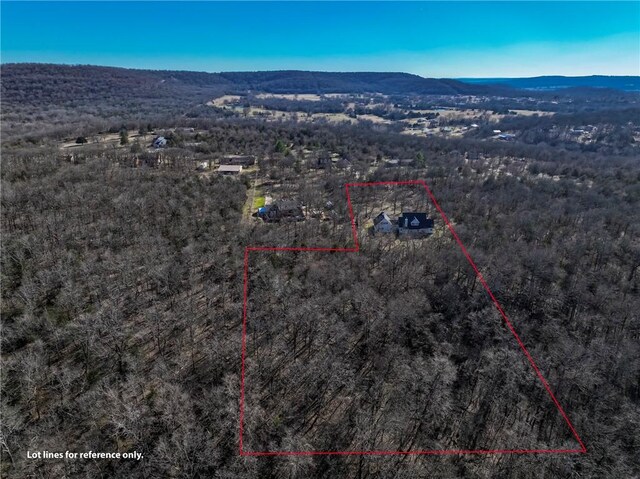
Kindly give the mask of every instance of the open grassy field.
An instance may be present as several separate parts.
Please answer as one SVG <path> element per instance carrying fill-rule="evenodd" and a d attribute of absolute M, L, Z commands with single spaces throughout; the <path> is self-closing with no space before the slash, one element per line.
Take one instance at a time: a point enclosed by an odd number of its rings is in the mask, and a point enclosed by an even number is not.
<path fill-rule="evenodd" d="M 253 200 L 253 209 L 257 209 L 262 207 L 265 206 L 265 196 L 255 196 Z"/>
<path fill-rule="evenodd" d="M 212 106 L 221 107 L 237 101 L 241 99 L 242 97 L 238 95 L 225 95 L 214 99 L 209 102 L 209 105 Z"/>
<path fill-rule="evenodd" d="M 282 94 L 264 93 L 256 95 L 257 98 L 265 99 L 270 98 L 277 98 L 296 101 L 319 101 L 323 98 L 319 95 L 315 94 Z"/>

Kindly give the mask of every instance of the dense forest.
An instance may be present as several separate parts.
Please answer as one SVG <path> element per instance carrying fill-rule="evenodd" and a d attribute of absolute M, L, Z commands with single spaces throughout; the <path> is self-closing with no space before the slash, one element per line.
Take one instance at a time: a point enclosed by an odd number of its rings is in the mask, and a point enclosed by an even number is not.
<path fill-rule="evenodd" d="M 25 83 L 24 79 L 37 75 L 40 85 L 47 88 L 40 94 L 50 100 L 68 93 L 59 91 L 55 94 L 52 87 L 63 82 L 74 82 L 76 87 L 81 87 L 82 83 L 88 79 L 100 81 L 92 90 L 96 92 L 110 88 L 132 88 L 131 95 L 147 92 L 161 84 L 163 88 L 180 87 L 194 91 L 198 88 L 222 89 L 230 92 L 250 90 L 277 93 L 351 93 L 374 92 L 385 94 L 493 94 L 505 92 L 515 96 L 515 89 L 469 84 L 455 80 L 425 78 L 407 73 L 349 72 L 274 71 L 264 72 L 231 72 L 213 73 L 178 71 L 154 71 L 92 66 L 70 66 L 38 64 L 4 64 L 3 71 L 8 90 L 15 88 L 11 83 L 19 81 L 21 87 L 29 93 L 34 82 Z M 53 84 L 45 80 L 56 79 Z"/>
<path fill-rule="evenodd" d="M 464 478 L 637 477 L 640 421 L 640 180 L 633 109 L 610 108 L 589 117 L 604 135 L 595 148 L 567 148 L 568 141 L 539 141 L 531 132 L 580 126 L 572 117 L 503 117 L 501 127 L 521 121 L 522 138 L 504 143 L 479 134 L 450 138 L 408 136 L 384 125 L 308 124 L 289 120 L 272 123 L 197 105 L 211 93 L 208 76 L 198 86 L 203 98 L 148 86 L 146 78 L 180 74 L 113 71 L 113 77 L 54 66 L 44 77 L 25 73 L 34 66 L 3 66 L 2 222 L 2 462 L 1 477 L 419 478 Z M 586 446 L 586 453 L 419 456 L 315 456 L 247 457 L 239 454 L 244 255 L 246 246 L 353 247 L 345 184 L 355 182 L 423 180 L 429 185 Z M 253 252 L 249 255 L 244 446 L 245 451 L 348 451 L 450 449 L 581 449 L 423 189 L 406 186 L 353 188 L 350 193 L 360 244 L 359 253 Z M 427 211 L 435 220 L 436 232 L 428 238 L 407 241 L 369 233 L 368 222 L 382 209 L 395 216 L 406 210 Z M 259 193 L 301 201 L 306 221 L 267 223 L 251 215 Z M 141 451 L 142 460 L 33 460 L 26 451 Z M 257 164 L 236 178 L 196 169 L 203 161 L 239 154 L 256 156 Z M 161 133 L 171 141 L 156 163 L 139 161 L 160 154 L 146 144 Z M 77 105 L 52 83 L 69 84 L 71 75 L 77 87 Z M 316 168 L 318 158 L 343 158 L 349 167 Z M 120 140 L 75 145 L 76 136 L 105 137 L 111 134 Z M 411 166 L 386 167 L 388 158 L 412 158 Z M 237 79 L 231 74 L 220 80 L 220 95 Z M 127 139 L 131 131 L 148 140 Z"/>

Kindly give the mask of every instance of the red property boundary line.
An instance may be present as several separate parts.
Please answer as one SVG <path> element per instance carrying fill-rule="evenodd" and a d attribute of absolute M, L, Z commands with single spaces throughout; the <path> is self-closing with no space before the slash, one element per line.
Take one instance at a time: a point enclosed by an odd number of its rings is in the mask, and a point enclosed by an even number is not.
<path fill-rule="evenodd" d="M 244 258 L 244 277 L 241 368 L 241 376 L 239 420 L 239 456 L 279 456 L 354 455 L 458 455 L 473 454 L 480 455 L 503 454 L 586 453 L 587 449 L 567 415 L 558 401 L 534 360 L 517 333 L 514 327 L 455 231 L 447 216 L 441 208 L 425 181 L 421 180 L 404 181 L 373 182 L 365 183 L 350 183 L 345 185 L 352 232 L 355 247 L 349 248 L 277 247 L 246 247 Z M 367 451 L 244 451 L 243 444 L 245 401 L 245 374 L 248 284 L 248 276 L 249 254 L 253 251 L 297 251 L 320 252 L 359 252 L 359 245 L 349 190 L 350 187 L 386 186 L 385 185 L 422 185 L 469 263 L 475 272 L 478 279 L 487 292 L 504 321 L 531 365 L 536 375 L 539 379 L 581 448 L 573 449 L 525 449 L 449 450 Z"/>

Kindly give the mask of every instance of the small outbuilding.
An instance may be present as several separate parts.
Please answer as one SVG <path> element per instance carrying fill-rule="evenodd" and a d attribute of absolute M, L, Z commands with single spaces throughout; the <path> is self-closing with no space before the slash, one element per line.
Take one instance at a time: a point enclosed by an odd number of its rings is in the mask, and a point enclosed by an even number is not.
<path fill-rule="evenodd" d="M 220 165 L 217 171 L 219 174 L 226 175 L 239 175 L 242 171 L 243 167 L 240 165 Z"/>

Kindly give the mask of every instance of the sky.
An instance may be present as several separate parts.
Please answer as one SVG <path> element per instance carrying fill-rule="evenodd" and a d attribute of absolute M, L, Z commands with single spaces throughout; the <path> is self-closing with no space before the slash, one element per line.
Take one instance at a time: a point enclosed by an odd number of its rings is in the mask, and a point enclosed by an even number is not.
<path fill-rule="evenodd" d="M 4 1 L 0 3 L 1 27 L 1 63 L 35 62 L 102 65 L 169 70 L 228 71 L 280 70 L 287 69 L 334 71 L 403 71 L 427 77 L 523 77 L 543 75 L 640 75 L 640 2 L 523 2 L 448 1 L 444 2 L 247 2 L 78 2 Z"/>

